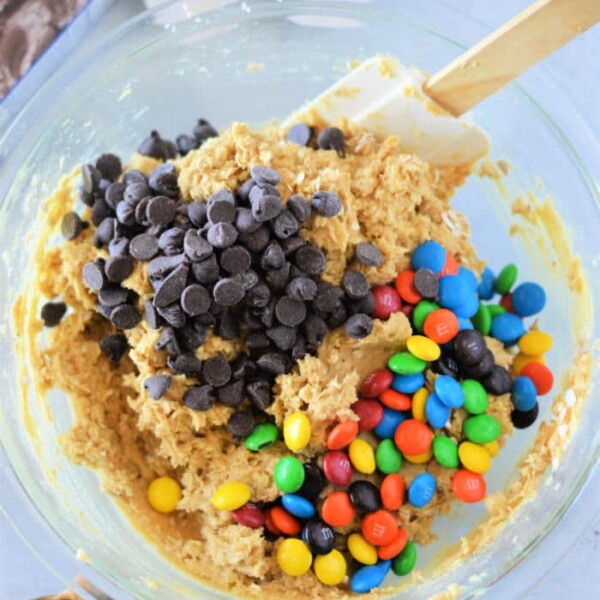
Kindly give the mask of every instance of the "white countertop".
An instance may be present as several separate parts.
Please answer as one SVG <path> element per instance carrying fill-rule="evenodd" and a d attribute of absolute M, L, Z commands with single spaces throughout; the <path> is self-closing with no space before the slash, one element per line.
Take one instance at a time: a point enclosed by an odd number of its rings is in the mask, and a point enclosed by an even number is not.
<path fill-rule="evenodd" d="M 561 600 L 570 597 L 580 600 L 591 600 L 598 597 L 600 586 L 600 518 L 589 532 L 549 575 L 528 594 L 527 599 Z M 61 587 L 60 581 L 42 565 L 0 513 L 0 599 L 28 600 L 44 594 L 57 593 Z M 545 66 L 569 82 L 571 93 L 583 113 L 600 128 L 600 117 L 598 101 L 600 97 L 600 70 L 598 66 L 598 56 L 600 52 L 600 26 L 595 31 L 589 32 L 547 60 Z M 498 25 L 529 4 L 527 0 L 444 0 L 445 4 L 457 7 L 492 25 Z M 119 3 L 120 19 L 126 18 L 141 8 L 141 0 L 127 0 Z M 110 20 L 119 19 L 119 15 L 113 13 Z"/>

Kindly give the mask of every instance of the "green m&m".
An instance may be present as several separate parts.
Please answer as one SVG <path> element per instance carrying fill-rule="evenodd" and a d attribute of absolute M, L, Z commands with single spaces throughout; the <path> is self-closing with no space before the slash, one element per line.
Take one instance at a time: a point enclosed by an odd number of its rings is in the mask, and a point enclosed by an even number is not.
<path fill-rule="evenodd" d="M 434 302 L 426 300 L 421 300 L 415 307 L 412 317 L 414 327 L 417 332 L 422 333 L 423 331 L 423 325 L 427 316 L 436 309 L 440 308 L 439 305 Z"/>
<path fill-rule="evenodd" d="M 422 372 L 425 368 L 427 363 L 424 361 L 418 358 L 409 352 L 400 352 L 391 356 L 388 362 L 388 367 L 393 372 L 402 375 L 413 375 Z"/>
<path fill-rule="evenodd" d="M 245 445 L 250 451 L 257 452 L 261 450 L 269 448 L 274 444 L 278 437 L 279 431 L 275 424 L 269 423 L 263 423 L 256 426 L 250 435 L 245 440 Z"/>
<path fill-rule="evenodd" d="M 503 295 L 510 291 L 517 279 L 518 273 L 518 269 L 516 265 L 511 263 L 505 266 L 498 275 L 494 283 L 494 289 L 496 293 Z"/>
<path fill-rule="evenodd" d="M 499 422 L 493 417 L 486 414 L 470 417 L 464 422 L 463 429 L 465 435 L 469 441 L 481 444 L 489 443 L 495 440 L 500 436 L 501 430 Z"/>
<path fill-rule="evenodd" d="M 399 576 L 404 576 L 410 573 L 413 569 L 415 565 L 417 557 L 416 547 L 412 541 L 408 541 L 400 554 L 393 559 L 392 564 L 392 569 L 395 574 Z"/>
<path fill-rule="evenodd" d="M 457 444 L 450 438 L 444 435 L 436 435 L 433 441 L 432 446 L 434 456 L 440 465 L 446 468 L 457 468 L 459 463 Z"/>
<path fill-rule="evenodd" d="M 383 473 L 386 474 L 396 473 L 400 470 L 402 463 L 402 456 L 392 439 L 384 439 L 379 444 L 376 450 L 375 455 L 377 468 Z"/>
<path fill-rule="evenodd" d="M 466 379 L 461 384 L 464 394 L 464 401 L 463 408 L 473 415 L 479 415 L 485 413 L 488 407 L 489 398 L 485 389 L 479 381 L 471 379 Z"/>
<path fill-rule="evenodd" d="M 274 481 L 279 490 L 285 493 L 294 493 L 300 489 L 304 482 L 305 478 L 305 471 L 304 466 L 300 460 L 292 456 L 287 456 L 280 459 L 277 463 L 274 470 Z"/>
<path fill-rule="evenodd" d="M 480 333 L 485 336 L 489 334 L 491 327 L 491 318 L 488 306 L 480 302 L 478 310 L 476 314 L 471 318 L 474 328 Z"/>

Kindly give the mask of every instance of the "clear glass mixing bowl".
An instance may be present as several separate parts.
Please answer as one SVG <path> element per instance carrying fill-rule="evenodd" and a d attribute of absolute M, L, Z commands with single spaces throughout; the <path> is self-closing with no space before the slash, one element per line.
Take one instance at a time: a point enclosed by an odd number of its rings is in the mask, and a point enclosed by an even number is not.
<path fill-rule="evenodd" d="M 94 472 L 68 463 L 57 446 L 57 437 L 72 421 L 64 396 L 54 392 L 49 399 L 51 419 L 39 411 L 30 391 L 30 405 L 42 443 L 36 450 L 24 432 L 10 310 L 26 276 L 31 247 L 27 237 L 41 200 L 53 191 L 61 175 L 109 148 L 127 156 L 153 127 L 169 137 L 191 128 L 196 118 L 204 115 L 221 128 L 236 120 L 259 124 L 282 117 L 337 79 L 347 60 L 365 58 L 379 52 L 390 53 L 432 72 L 487 33 L 482 25 L 434 0 L 417 2 L 392 0 L 366 3 L 304 1 L 233 3 L 215 11 L 213 2 L 178 3 L 142 15 L 107 36 L 104 42 L 40 89 L 0 140 L 0 280 L 3 290 L 0 297 L 3 404 L 0 421 L 5 479 L 1 496 L 5 511 L 45 562 L 72 586 L 72 577 L 80 572 L 116 598 L 176 599 L 194 597 L 222 597 L 173 567 L 128 524 L 110 497 L 101 492 Z M 560 464 L 548 469 L 537 498 L 518 511 L 493 543 L 472 555 L 459 571 L 439 572 L 429 559 L 449 543 L 453 543 L 486 513 L 481 507 L 459 506 L 451 519 L 441 519 L 435 528 L 441 539 L 420 554 L 424 581 L 410 590 L 412 599 L 425 598 L 455 582 L 461 585 L 463 598 L 489 587 L 497 597 L 517 597 L 553 566 L 584 530 L 598 509 L 598 473 L 592 474 L 600 451 L 598 386 L 598 365 L 593 373 L 595 401 L 586 399 L 581 422 Z M 598 135 L 582 119 L 552 79 L 537 70 L 482 104 L 475 112 L 476 121 L 492 135 L 494 157 L 508 159 L 514 165 L 506 187 L 509 197 L 535 187 L 540 176 L 560 215 L 573 232 L 573 245 L 588 275 L 594 297 L 600 297 L 600 267 L 598 237 L 600 222 L 598 191 Z M 540 254 L 509 235 L 510 205 L 492 182 L 474 177 L 458 193 L 455 205 L 469 216 L 480 255 L 497 267 L 512 259 L 522 266 L 522 277 L 538 279 L 550 293 L 543 322 L 557 342 L 549 362 L 559 381 L 578 345 L 574 320 L 579 309 L 561 278 L 541 260 Z M 517 432 L 487 478 L 492 492 L 503 488 L 517 475 L 516 460 L 526 451 L 538 429 Z M 75 550 L 82 548 L 91 560 L 91 567 L 75 561 Z M 542 417 L 548 416 L 550 400 L 542 401 Z"/>

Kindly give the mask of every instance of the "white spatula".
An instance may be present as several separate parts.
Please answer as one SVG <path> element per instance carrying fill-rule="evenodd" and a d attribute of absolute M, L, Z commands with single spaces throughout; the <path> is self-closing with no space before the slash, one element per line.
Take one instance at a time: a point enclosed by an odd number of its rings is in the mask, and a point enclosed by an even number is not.
<path fill-rule="evenodd" d="M 465 113 L 546 56 L 600 21 L 600 0 L 539 0 L 430 78 L 415 68 L 407 68 L 391 58 L 373 58 L 362 63 L 330 88 L 291 116 L 283 125 L 290 126 L 299 122 L 310 113 L 316 113 L 328 122 L 334 123 L 343 118 L 360 125 L 378 136 L 397 135 L 408 152 L 413 153 L 436 165 L 456 165 L 472 162 L 488 152 L 490 139 Z"/>

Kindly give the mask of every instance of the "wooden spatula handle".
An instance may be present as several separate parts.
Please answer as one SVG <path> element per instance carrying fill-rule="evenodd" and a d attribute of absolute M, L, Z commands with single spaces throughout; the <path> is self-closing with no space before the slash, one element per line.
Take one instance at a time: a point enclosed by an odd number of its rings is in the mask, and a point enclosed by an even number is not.
<path fill-rule="evenodd" d="M 436 102 L 455 116 L 459 116 L 499 89 L 536 63 L 595 24 L 600 20 L 600 0 L 539 0 L 430 78 L 423 90 Z"/>

